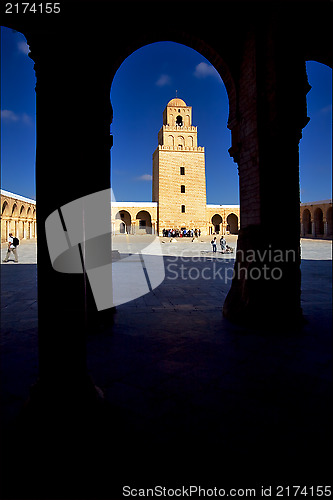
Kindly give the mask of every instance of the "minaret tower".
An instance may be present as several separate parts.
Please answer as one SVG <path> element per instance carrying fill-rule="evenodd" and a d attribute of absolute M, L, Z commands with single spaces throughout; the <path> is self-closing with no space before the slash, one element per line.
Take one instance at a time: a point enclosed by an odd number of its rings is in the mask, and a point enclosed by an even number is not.
<path fill-rule="evenodd" d="M 159 224 L 158 231 L 161 236 L 163 229 L 199 229 L 206 232 L 206 189 L 204 148 L 197 145 L 197 127 L 192 126 L 192 107 L 187 105 L 182 99 L 177 97 L 168 102 L 163 114 L 163 125 L 158 134 L 158 146 L 153 155 L 153 201 L 158 202 L 158 216 Z"/>

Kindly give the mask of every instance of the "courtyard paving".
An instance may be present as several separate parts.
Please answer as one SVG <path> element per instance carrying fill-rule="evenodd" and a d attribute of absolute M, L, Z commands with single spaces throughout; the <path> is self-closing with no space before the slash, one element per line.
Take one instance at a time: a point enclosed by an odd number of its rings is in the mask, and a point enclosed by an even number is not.
<path fill-rule="evenodd" d="M 280 462 L 280 470 L 274 470 L 274 477 L 299 479 L 300 470 L 305 480 L 317 481 L 328 476 L 330 462 L 324 456 L 325 449 L 331 449 L 332 331 L 332 242 L 322 240 L 302 240 L 302 304 L 306 324 L 296 332 L 286 322 L 284 332 L 272 334 L 270 325 L 263 329 L 247 329 L 231 324 L 223 318 L 221 309 L 230 285 L 233 256 L 211 253 L 210 236 L 193 243 L 190 239 L 173 243 L 168 239 L 161 239 L 166 275 L 162 284 L 148 294 L 117 307 L 113 326 L 88 336 L 88 367 L 94 381 L 102 390 L 114 413 L 121 416 L 120 434 L 126 429 L 140 436 L 150 450 L 162 449 L 179 441 L 192 457 L 199 448 L 198 469 L 192 468 L 192 477 L 200 477 L 199 469 L 207 463 L 213 475 L 219 469 L 211 450 L 216 450 L 225 457 L 219 459 L 221 468 L 236 470 L 240 476 L 258 466 L 256 481 L 264 476 L 272 463 Z M 3 428 L 7 429 L 29 395 L 29 389 L 38 377 L 36 270 L 36 243 L 28 242 L 19 246 L 19 263 L 10 262 L 1 266 L 1 401 Z M 132 237 L 119 236 L 114 242 L 114 247 L 125 254 Z M 141 476 L 142 484 L 147 482 L 152 473 L 150 468 Z M 172 467 L 179 467 L 182 460 L 176 452 Z M 236 236 L 228 236 L 227 244 L 236 247 Z M 2 260 L 6 248 L 2 244 Z"/>

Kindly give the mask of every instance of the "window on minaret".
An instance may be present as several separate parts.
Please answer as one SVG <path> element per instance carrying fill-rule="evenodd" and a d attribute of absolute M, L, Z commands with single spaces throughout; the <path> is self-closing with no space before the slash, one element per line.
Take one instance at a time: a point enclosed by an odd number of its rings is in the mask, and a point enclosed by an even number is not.
<path fill-rule="evenodd" d="M 185 167 L 180 167 L 180 175 L 185 175 Z"/>
<path fill-rule="evenodd" d="M 181 193 L 185 193 L 185 185 L 181 185 Z"/>
<path fill-rule="evenodd" d="M 181 212 L 184 213 L 185 213 L 185 205 L 181 205 Z"/>
<path fill-rule="evenodd" d="M 181 116 L 179 114 L 176 119 L 176 123 L 178 126 L 182 126 L 183 124 L 183 120 Z"/>
<path fill-rule="evenodd" d="M 182 148 L 185 144 L 185 140 L 183 136 L 178 136 L 177 141 L 178 139 L 178 146 Z"/>

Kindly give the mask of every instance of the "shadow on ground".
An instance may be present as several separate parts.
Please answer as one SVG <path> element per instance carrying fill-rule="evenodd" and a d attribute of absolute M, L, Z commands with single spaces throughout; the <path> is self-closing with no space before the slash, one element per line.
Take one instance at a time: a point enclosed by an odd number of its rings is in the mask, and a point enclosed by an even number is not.
<path fill-rule="evenodd" d="M 121 499 L 123 486 L 146 488 L 160 485 L 172 488 L 191 484 L 223 488 L 257 488 L 257 496 L 262 485 L 278 484 L 327 485 L 331 474 L 331 456 L 327 458 L 327 450 L 332 450 L 331 365 L 331 261 L 302 261 L 303 307 L 307 323 L 301 330 L 294 331 L 286 327 L 283 332 L 270 335 L 271 325 L 265 330 L 247 329 L 229 324 L 222 316 L 221 307 L 230 284 L 218 279 L 171 280 L 170 268 L 162 285 L 145 296 L 117 308 L 113 327 L 88 336 L 88 366 L 95 383 L 104 391 L 105 399 L 90 407 L 74 403 L 75 396 L 64 405 L 54 401 L 19 419 L 6 424 L 3 453 L 5 476 L 2 498 Z M 4 387 L 16 394 L 29 385 L 34 371 L 31 364 L 37 349 L 36 330 L 27 328 L 21 334 L 14 325 L 4 330 L 8 342 L 3 357 L 6 376 Z M 23 273 L 27 282 L 35 276 L 34 266 L 28 266 Z M 9 301 L 7 307 L 21 308 L 17 303 Z M 195 264 L 200 272 L 208 262 Z M 15 388 L 15 379 L 25 377 Z M 232 263 L 220 263 L 226 270 Z"/>

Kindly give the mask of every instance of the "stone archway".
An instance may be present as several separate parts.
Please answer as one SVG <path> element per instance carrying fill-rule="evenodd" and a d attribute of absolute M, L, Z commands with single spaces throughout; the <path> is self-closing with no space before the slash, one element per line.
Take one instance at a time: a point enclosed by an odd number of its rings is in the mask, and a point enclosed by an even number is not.
<path fill-rule="evenodd" d="M 142 210 L 138 212 L 136 216 L 136 220 L 138 221 L 138 225 L 137 230 L 136 229 L 137 234 L 152 234 L 152 225 L 151 216 L 149 212 L 145 210 Z"/>
<path fill-rule="evenodd" d="M 216 214 L 212 217 L 211 222 L 213 225 L 213 232 L 217 233 L 215 234 L 220 234 L 220 233 L 222 230 L 222 224 L 223 220 L 221 215 L 220 214 Z"/>
<path fill-rule="evenodd" d="M 1 215 L 4 216 L 8 216 L 9 214 L 9 206 L 7 201 L 4 201 L 3 206 L 2 204 L 2 208 Z"/>
<path fill-rule="evenodd" d="M 232 213 L 228 215 L 226 220 L 227 222 L 227 231 L 231 232 L 229 233 L 232 234 L 237 234 L 238 232 L 238 218 L 236 214 Z"/>
<path fill-rule="evenodd" d="M 53 56 L 45 59 L 40 55 L 47 47 L 41 46 L 38 36 L 30 40 L 38 49 L 31 51 L 36 63 L 38 80 L 39 60 L 43 61 L 43 87 L 47 87 L 47 92 L 40 91 L 38 98 L 39 106 L 38 129 L 43 137 L 43 147 L 38 150 L 37 175 L 42 182 L 46 175 L 40 166 L 49 162 L 52 143 L 43 133 L 43 129 L 50 129 L 50 137 L 58 132 L 60 125 L 42 110 L 50 107 L 49 95 L 57 95 L 59 100 L 53 98 L 52 109 L 61 109 L 65 104 L 72 110 L 76 121 L 81 123 L 80 131 L 73 139 L 73 127 L 61 122 L 64 137 L 72 137 L 72 143 L 83 141 L 94 146 L 86 147 L 84 157 L 80 158 L 81 168 L 71 169 L 71 176 L 52 207 L 48 207 L 40 215 L 42 219 L 59 206 L 89 192 L 95 192 L 110 186 L 110 124 L 113 112 L 110 100 L 110 89 L 114 75 L 127 56 L 139 48 L 156 41 L 171 40 L 195 49 L 210 61 L 223 79 L 229 99 L 228 127 L 231 131 L 231 146 L 228 151 L 239 167 L 241 223 L 238 245 L 241 251 L 270 246 L 279 249 L 282 243 L 271 228 L 271 199 L 277 199 L 284 191 L 285 203 L 293 208 L 283 244 L 299 253 L 299 193 L 298 144 L 302 128 L 307 123 L 305 101 L 307 88 L 303 53 L 293 44 L 293 51 L 289 50 L 289 39 L 278 37 L 273 29 L 273 18 L 266 12 L 268 24 L 264 29 L 254 23 L 253 28 L 264 43 L 254 43 L 254 31 L 248 29 L 249 18 L 254 22 L 254 10 L 247 8 L 242 14 L 239 28 L 243 35 L 240 51 L 227 43 L 232 33 L 217 29 L 218 39 L 211 29 L 198 37 L 198 20 L 192 16 L 185 29 L 152 23 L 143 20 L 140 26 L 133 25 L 123 33 L 105 35 L 99 23 L 98 38 L 90 43 L 91 52 L 94 56 L 91 77 L 87 78 L 84 56 L 76 60 L 75 73 L 67 50 L 70 39 L 64 39 L 60 48 L 58 39 L 48 39 L 47 52 Z M 289 295 L 287 316 L 300 314 L 300 260 L 286 268 L 281 283 L 253 283 L 249 288 L 235 276 L 223 312 L 230 319 L 238 321 L 241 309 L 244 322 L 258 317 L 258 311 L 272 311 L 280 317 L 281 303 L 285 288 Z M 59 94 L 61 79 L 54 78 L 54 65 L 59 63 L 73 82 L 75 99 L 64 92 Z M 95 176 L 88 187 L 85 180 L 77 181 L 83 167 L 89 168 L 97 162 L 99 166 L 99 177 Z M 123 18 L 127 4 L 126 0 L 114 6 L 103 4 L 105 11 Z M 52 159 L 55 172 L 64 155 L 60 147 Z M 95 98 L 93 112 L 87 112 L 88 107 L 81 104 Z M 280 171 L 279 179 L 273 178 L 271 171 Z M 257 64 L 262 68 L 249 73 L 248 67 L 256 68 Z M 267 41 L 272 50 L 263 51 Z M 249 300 L 246 293 L 253 294 L 254 300 Z M 285 146 L 283 153 L 279 146 L 282 141 Z M 285 115 L 290 118 L 286 129 Z M 276 13 L 278 19 L 283 23 L 283 18 Z M 45 274 L 45 286 L 49 286 Z M 286 72 L 291 78 L 285 79 Z M 200 20 L 200 30 L 204 26 Z"/>
<path fill-rule="evenodd" d="M 63 429 L 65 437 L 80 445 L 90 427 L 93 433 L 78 447 L 71 461 L 77 465 L 70 491 L 85 494 L 80 478 L 89 478 L 94 491 L 104 476 L 100 468 L 98 442 L 105 436 L 99 432 L 100 414 L 90 413 L 88 401 L 98 401 L 93 384 L 88 382 L 85 355 L 86 333 L 91 325 L 96 332 L 96 309 L 91 304 L 83 275 L 58 274 L 51 266 L 45 237 L 45 219 L 61 206 L 87 194 L 110 188 L 110 122 L 113 114 L 109 99 L 112 76 L 125 58 L 135 49 L 153 41 L 174 40 L 197 50 L 212 62 L 222 76 L 228 91 L 230 108 L 228 127 L 233 131 L 230 153 L 237 164 L 240 182 L 241 227 L 237 247 L 245 256 L 247 250 L 293 249 L 297 258 L 294 261 L 281 264 L 282 280 L 247 280 L 236 276 L 224 305 L 224 316 L 247 325 L 262 323 L 266 327 L 263 334 L 278 322 L 285 325 L 300 319 L 298 144 L 302 129 L 307 123 L 305 92 L 307 88 L 304 68 L 304 53 L 319 54 L 330 62 L 330 8 L 325 7 L 329 2 L 311 2 L 311 8 L 303 7 L 299 1 L 296 8 L 274 4 L 265 10 L 260 2 L 223 2 L 221 15 L 212 15 L 212 3 L 201 3 L 200 11 L 180 2 L 179 11 L 166 13 L 165 4 L 156 2 L 153 7 L 141 2 L 99 2 L 95 10 L 86 2 L 80 2 L 80 10 L 75 1 L 66 6 L 66 27 L 61 18 L 47 22 L 47 29 L 37 29 L 30 16 L 26 16 L 28 40 L 37 75 L 37 158 L 36 158 L 39 263 L 38 263 L 38 294 L 39 294 L 39 387 L 32 394 L 36 407 L 44 409 L 33 430 L 39 430 L 39 442 L 33 432 L 29 444 L 39 443 L 58 424 L 58 431 L 50 442 L 55 444 Z M 58 465 L 55 458 L 48 463 L 49 454 L 39 452 L 46 450 L 48 443 L 36 447 L 30 467 L 26 460 L 20 461 L 29 480 L 37 470 L 45 471 L 45 482 L 53 475 L 46 474 Z M 272 227 L 272 201 L 282 198 L 289 215 L 282 239 Z M 282 460 L 290 467 L 296 467 L 296 477 L 304 465 L 307 472 L 313 464 L 296 451 Z M 273 460 L 285 452 L 289 433 L 284 442 L 278 443 L 280 428 L 273 444 L 278 444 L 281 452 L 266 456 L 259 465 L 267 464 L 267 471 L 278 467 L 278 460 Z M 251 453 L 231 455 L 241 464 L 246 464 L 250 478 L 258 464 L 251 468 Z M 191 445 L 193 459 L 188 461 L 192 475 L 204 470 Z M 133 471 L 139 475 L 148 469 L 145 463 L 140 470 L 139 453 L 133 455 Z M 221 60 L 229 61 L 231 71 L 228 70 L 230 86 L 221 68 Z M 11 27 L 20 29 L 23 16 L 11 16 Z M 251 270 L 251 264 L 243 261 L 239 251 L 234 264 Z M 133 336 L 121 341 L 123 349 L 136 347 Z M 86 50 L 77 49 L 87 26 Z M 12 486 L 15 484 L 16 461 L 10 462 Z M 270 270 L 272 265 L 268 260 L 254 263 Z M 317 473 L 326 462 L 316 455 Z M 59 492 L 66 482 L 59 474 L 60 482 L 57 485 Z M 134 410 L 129 422 L 143 415 Z M 310 442 L 311 457 L 319 448 Z M 112 23 L 126 22 L 123 31 Z M 180 459 L 183 465 L 191 456 L 185 454 Z M 93 453 L 80 454 L 86 445 Z M 95 168 L 96 175 L 83 175 Z M 55 415 L 70 415 L 57 421 Z M 15 450 L 15 460 L 24 449 Z M 154 461 L 161 470 L 158 454 Z M 284 329 L 276 330 L 276 335 L 283 335 Z M 96 464 L 91 464 L 91 456 L 96 457 Z M 67 439 L 60 440 L 59 450 Z M 142 359 L 146 365 L 149 353 Z M 36 422 L 32 411 L 30 422 Z M 141 353 L 146 347 L 141 341 Z M 117 416 L 112 436 L 117 428 Z M 236 20 L 225 24 L 224 19 Z M 150 418 L 150 409 L 144 411 Z M 267 451 L 267 445 L 258 451 Z"/>
<path fill-rule="evenodd" d="M 11 216 L 14 218 L 14 217 L 17 218 L 19 214 L 18 209 L 18 207 L 16 203 L 15 202 L 12 208 Z"/>
<path fill-rule="evenodd" d="M 45 220 L 53 211 L 77 198 L 110 188 L 110 127 L 113 112 L 110 100 L 110 89 L 114 75 L 127 56 L 146 44 L 167 39 L 182 43 L 196 50 L 210 61 L 223 79 L 229 98 L 228 128 L 232 131 L 229 153 L 237 164 L 239 175 L 241 223 L 237 246 L 243 252 L 267 248 L 292 249 L 299 255 L 299 166 L 298 146 L 302 129 L 307 123 L 306 104 L 307 80 L 304 65 L 304 55 L 318 55 L 330 62 L 328 36 L 321 25 L 318 39 L 313 35 L 308 39 L 303 29 L 310 16 L 298 6 L 297 11 L 269 9 L 264 11 L 264 22 L 258 23 L 258 9 L 255 4 L 239 6 L 239 2 L 226 2 L 223 8 L 228 19 L 237 19 L 238 43 L 230 44 L 230 39 L 235 36 L 233 23 L 228 23 L 221 29 L 221 16 L 212 16 L 211 5 L 203 4 L 199 17 L 195 9 L 188 9 L 186 23 L 165 22 L 165 7 L 157 3 L 150 16 L 142 15 L 142 4 L 125 1 L 119 2 L 99 2 L 99 9 L 92 10 L 84 1 L 79 13 L 81 21 L 90 26 L 88 72 L 86 51 L 77 51 L 76 40 L 79 35 L 77 6 L 72 1 L 66 10 L 67 26 L 60 20 L 50 24 L 47 34 L 41 33 L 27 17 L 26 35 L 37 74 L 37 116 L 36 195 L 38 202 L 38 267 L 40 354 L 40 374 L 55 386 L 59 384 L 59 361 L 61 362 L 63 388 L 77 386 L 68 379 L 77 381 L 83 370 L 84 338 L 85 318 L 94 314 L 94 307 L 82 302 L 83 280 L 69 274 L 58 274 L 50 265 L 45 230 Z M 224 304 L 224 315 L 230 319 L 246 323 L 278 319 L 300 319 L 300 258 L 283 266 L 283 280 L 249 282 L 236 276 Z M 272 201 L 280 198 L 282 192 L 289 211 L 289 220 L 281 241 L 271 223 Z M 126 30 L 110 29 L 110 19 L 126 19 Z M 18 19 L 10 18 L 11 28 L 22 29 Z M 95 165 L 99 175 L 84 176 L 82 172 L 90 172 Z M 329 12 L 320 11 L 320 19 L 327 23 Z M 71 290 L 71 302 L 63 292 L 66 288 Z M 244 264 L 238 252 L 235 266 Z M 64 326 L 63 317 L 54 311 L 69 315 Z M 59 332 L 66 341 L 66 351 L 61 343 Z M 69 118 L 64 120 L 63 109 L 68 110 Z M 261 262 L 262 266 L 273 267 L 271 262 Z M 49 180 L 50 170 L 53 176 L 51 186 Z M 55 317 L 51 327 L 49 317 Z M 331 33 L 330 26 L 326 25 L 327 32 Z M 285 36 L 279 36 L 283 28 Z M 303 22 L 299 20 L 301 10 Z"/>
<path fill-rule="evenodd" d="M 22 205 L 20 209 L 20 217 L 25 218 L 23 217 L 27 216 L 27 214 L 26 209 L 24 205 Z M 28 213 L 29 213 L 30 208 L 29 206 Z"/>
<path fill-rule="evenodd" d="M 312 232 L 311 213 L 309 209 L 305 209 L 303 210 L 302 219 L 302 226 L 303 224 L 302 232 L 302 236 L 310 235 Z"/>
<path fill-rule="evenodd" d="M 131 222 L 132 224 L 131 216 L 129 212 L 125 210 L 122 210 L 117 213 L 115 218 L 116 220 L 116 224 L 115 231 L 116 233 L 125 234 L 130 234 L 131 232 Z"/>

